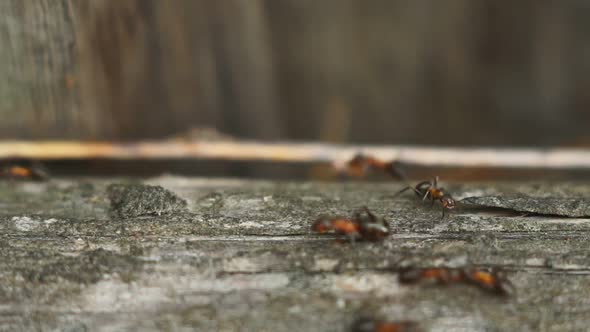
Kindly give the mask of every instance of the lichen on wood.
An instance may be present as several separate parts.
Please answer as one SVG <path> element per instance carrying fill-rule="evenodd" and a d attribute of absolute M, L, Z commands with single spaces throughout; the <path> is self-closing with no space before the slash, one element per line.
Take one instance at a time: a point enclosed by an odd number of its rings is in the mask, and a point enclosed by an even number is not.
<path fill-rule="evenodd" d="M 187 204 L 185 200 L 177 196 L 173 193 L 159 186 L 153 186 L 138 184 L 112 184 L 107 189 L 108 195 L 111 202 L 111 212 L 122 218 L 134 217 L 146 215 L 159 215 L 185 212 Z"/>

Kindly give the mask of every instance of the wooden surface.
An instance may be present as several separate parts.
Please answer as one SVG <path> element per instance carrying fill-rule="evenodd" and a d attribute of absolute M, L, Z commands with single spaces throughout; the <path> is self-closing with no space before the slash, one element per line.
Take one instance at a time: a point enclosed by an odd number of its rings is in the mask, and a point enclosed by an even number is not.
<path fill-rule="evenodd" d="M 54 179 L 47 183 L 0 183 L 0 303 L 0 330 L 13 331 L 163 331 L 348 331 L 354 320 L 361 316 L 417 321 L 425 331 L 584 331 L 589 324 L 590 266 L 587 247 L 590 234 L 590 219 L 532 215 L 511 210 L 465 208 L 440 221 L 440 209 L 420 205 L 413 194 L 394 197 L 401 183 L 286 183 L 221 179 L 183 178 L 168 176 L 145 180 L 143 184 L 160 185 L 188 203 L 171 214 L 139 216 L 157 202 L 157 211 L 166 212 L 166 202 L 157 201 L 163 191 L 136 185 L 123 215 L 112 212 L 106 186 L 112 183 L 138 182 L 126 179 Z M 503 267 L 517 290 L 515 297 L 499 298 L 471 286 L 431 287 L 399 285 L 395 269 L 407 265 L 460 267 L 464 266 Z M 341 243 L 330 237 L 310 233 L 311 222 L 320 214 L 349 214 L 363 204 L 389 220 L 394 233 L 382 243 Z M 510 183 L 444 184 L 457 198 L 518 193 L 530 197 L 589 197 L 590 185 L 582 183 Z"/>
<path fill-rule="evenodd" d="M 582 1 L 523 1 L 505 6 L 493 0 L 457 0 L 444 4 L 437 1 L 361 0 L 267 0 L 239 1 L 180 0 L 172 1 L 146 0 L 107 1 L 99 0 L 7 0 L 0 2 L 0 98 L 0 138 L 47 138 L 114 139 L 161 138 L 195 126 L 211 126 L 236 136 L 259 139 L 286 139 L 456 145 L 588 145 L 588 62 L 588 16 L 590 8 Z"/>
<path fill-rule="evenodd" d="M 3 137 L 75 137 L 84 131 L 92 132 L 92 114 L 84 112 L 80 106 L 79 85 L 79 60 L 77 34 L 79 18 L 69 0 L 38 0 L 30 1 L 9 0 L 0 2 L 0 77 L 0 113 L 5 120 L 0 123 L 0 130 Z"/>

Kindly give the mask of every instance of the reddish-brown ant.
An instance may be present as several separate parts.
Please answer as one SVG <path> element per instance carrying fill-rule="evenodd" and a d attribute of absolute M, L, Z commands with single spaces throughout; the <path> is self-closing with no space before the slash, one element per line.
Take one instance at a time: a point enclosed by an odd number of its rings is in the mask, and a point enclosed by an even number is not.
<path fill-rule="evenodd" d="M 463 271 L 461 270 L 445 268 L 436 268 L 414 269 L 411 268 L 400 271 L 399 278 L 400 283 L 409 283 L 424 282 L 442 284 L 446 284 L 454 282 L 461 282 L 464 278 Z"/>
<path fill-rule="evenodd" d="M 463 283 L 472 284 L 484 290 L 500 295 L 510 295 L 514 293 L 514 287 L 506 277 L 504 272 L 498 269 L 486 269 L 468 268 L 464 269 L 442 268 L 407 268 L 400 271 L 398 278 L 399 282 L 406 284 L 423 282 L 441 284 Z"/>
<path fill-rule="evenodd" d="M 367 318 L 359 318 L 353 325 L 351 331 L 354 332 L 417 332 L 421 331 L 419 328 L 417 323 L 412 321 L 390 321 L 378 320 Z"/>
<path fill-rule="evenodd" d="M 333 217 L 321 216 L 314 222 L 312 226 L 312 230 L 321 234 L 331 232 L 348 236 L 352 241 L 354 241 L 361 238 L 360 231 L 360 224 L 354 220 L 343 217 Z"/>
<path fill-rule="evenodd" d="M 478 286 L 479 287 L 488 291 L 502 295 L 510 295 L 516 292 L 513 285 L 507 278 L 505 272 L 497 268 L 493 268 L 488 270 L 478 269 L 468 269 L 464 270 L 465 277 L 467 281 Z"/>
<path fill-rule="evenodd" d="M 349 175 L 357 177 L 362 177 L 366 175 L 370 169 L 376 169 L 384 172 L 390 176 L 396 178 L 401 179 L 405 178 L 397 166 L 397 162 L 393 161 L 386 162 L 371 156 L 364 155 L 360 153 L 352 158 L 347 164 L 346 169 Z"/>
<path fill-rule="evenodd" d="M 431 181 L 423 181 L 419 183 L 414 187 L 410 186 L 406 187 L 399 191 L 396 195 L 400 194 L 408 190 L 413 190 L 424 202 L 428 197 L 431 201 L 431 207 L 436 200 L 440 201 L 442 206 L 442 219 L 445 215 L 445 211 L 453 210 L 456 206 L 456 202 L 452 196 L 446 192 L 443 188 L 438 186 L 439 177 L 437 176 Z"/>
<path fill-rule="evenodd" d="M 8 166 L 0 169 L 0 178 L 3 178 L 13 180 L 27 180 L 42 181 L 48 179 L 48 174 L 42 167 L 38 166 L 24 167 L 26 166 Z"/>
<path fill-rule="evenodd" d="M 390 231 L 388 222 L 384 219 L 378 217 L 370 211 L 367 207 L 364 207 L 355 212 L 352 218 L 340 217 L 330 217 L 322 216 L 315 221 L 312 226 L 312 230 L 321 233 L 333 232 L 337 234 L 345 235 L 350 238 L 351 241 L 360 240 L 376 241 L 381 240 L 387 236 Z"/>

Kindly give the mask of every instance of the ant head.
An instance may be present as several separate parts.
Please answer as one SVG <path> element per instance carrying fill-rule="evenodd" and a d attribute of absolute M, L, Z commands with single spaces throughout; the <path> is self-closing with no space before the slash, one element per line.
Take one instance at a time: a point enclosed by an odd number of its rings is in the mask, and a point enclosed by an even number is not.
<path fill-rule="evenodd" d="M 452 197 L 448 196 L 443 196 L 441 199 L 442 205 L 444 209 L 450 210 L 454 209 L 456 206 L 456 202 Z"/>

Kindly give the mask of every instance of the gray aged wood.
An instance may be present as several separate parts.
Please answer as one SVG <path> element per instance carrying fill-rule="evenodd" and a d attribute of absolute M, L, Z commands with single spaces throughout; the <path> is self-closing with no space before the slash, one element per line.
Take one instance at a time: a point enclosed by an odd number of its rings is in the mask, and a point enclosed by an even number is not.
<path fill-rule="evenodd" d="M 78 133 L 91 129 L 85 121 L 91 119 L 90 114 L 81 114 L 77 85 L 79 64 L 76 36 L 78 18 L 72 1 L 68 0 L 9 0 L 0 2 L 0 113 L 4 119 L 0 124 L 0 129 L 3 137 L 24 137 L 28 138 L 49 137 L 74 137 Z"/>
<path fill-rule="evenodd" d="M 390 0 L 228 0 L 135 0 L 115 1 L 91 0 L 0 0 L 0 138 L 138 139 L 164 137 L 194 126 L 212 126 L 236 136 L 264 139 L 321 139 L 339 141 L 458 145 L 588 145 L 587 124 L 590 120 L 587 86 L 590 82 L 588 23 L 589 6 L 583 1 L 522 1 L 506 5 L 495 0 L 414 1 Z M 535 126 L 522 126 L 523 121 L 534 121 Z"/>
<path fill-rule="evenodd" d="M 67 331 L 212 331 L 347 331 L 356 317 L 370 315 L 393 320 L 417 320 L 426 331 L 582 331 L 590 324 L 590 261 L 588 253 L 590 219 L 545 216 L 522 216 L 511 211 L 464 209 L 441 221 L 440 210 L 420 206 L 412 194 L 394 197 L 401 184 L 347 183 L 281 183 L 219 179 L 182 178 L 166 176 L 142 182 L 162 186 L 187 201 L 187 209 L 168 215 L 140 216 L 121 219 L 112 216 L 106 187 L 112 183 L 134 183 L 138 180 L 56 179 L 46 183 L 0 183 L 0 304 L 0 331 L 54 330 Z M 399 285 L 395 269 L 401 265 L 461 267 L 467 265 L 504 267 L 518 291 L 515 297 L 496 297 L 469 286 L 429 287 Z M 339 243 L 331 236 L 312 235 L 309 225 L 318 214 L 347 214 L 364 204 L 389 220 L 394 233 L 382 243 Z M 522 193 L 557 192 L 561 195 L 588 196 L 590 185 L 492 184 L 447 185 L 460 198 L 514 189 Z"/>

